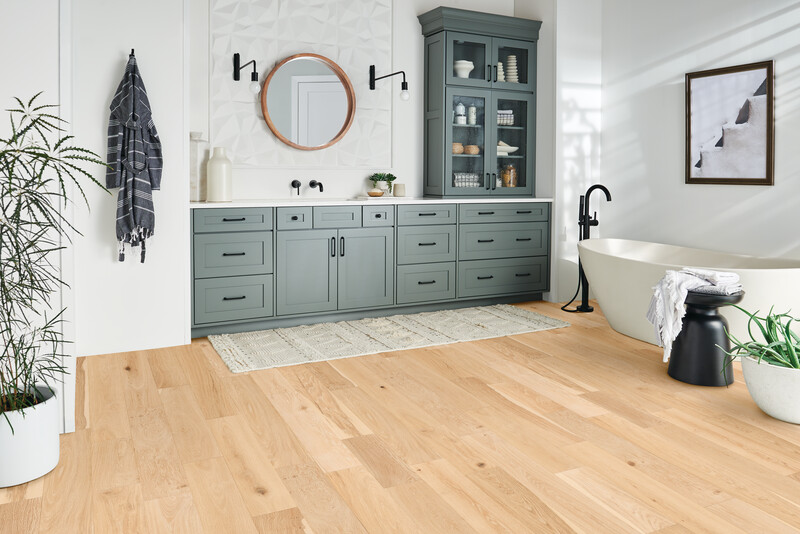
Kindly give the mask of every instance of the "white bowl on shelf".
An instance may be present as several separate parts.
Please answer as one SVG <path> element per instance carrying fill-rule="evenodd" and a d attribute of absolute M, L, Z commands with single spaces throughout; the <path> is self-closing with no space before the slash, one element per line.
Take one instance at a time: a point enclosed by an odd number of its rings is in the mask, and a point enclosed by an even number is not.
<path fill-rule="evenodd" d="M 515 152 L 520 148 L 518 147 L 511 146 L 505 145 L 498 145 L 497 148 L 497 152 L 498 156 L 505 156 L 511 154 Z"/>

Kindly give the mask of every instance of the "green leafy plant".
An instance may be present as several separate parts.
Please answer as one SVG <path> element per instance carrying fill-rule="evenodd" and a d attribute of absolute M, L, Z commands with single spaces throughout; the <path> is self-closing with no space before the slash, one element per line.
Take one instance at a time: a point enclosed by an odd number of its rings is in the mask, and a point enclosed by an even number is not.
<path fill-rule="evenodd" d="M 377 187 L 378 182 L 382 181 L 386 181 L 388 185 L 388 192 L 391 193 L 392 191 L 392 182 L 398 178 L 396 176 L 390 173 L 373 173 L 369 178 L 370 182 L 371 180 L 374 188 L 378 188 Z"/>
<path fill-rule="evenodd" d="M 726 332 L 732 346 L 731 350 L 726 352 L 732 362 L 737 356 L 748 356 L 756 359 L 759 363 L 764 362 L 775 366 L 800 369 L 800 336 L 791 329 L 792 322 L 799 320 L 786 313 L 773 313 L 773 309 L 764 317 L 758 317 L 757 312 L 751 313 L 738 306 L 734 306 L 749 317 L 748 324 L 748 330 L 749 340 L 741 341 L 730 333 Z M 754 324 L 758 328 L 759 338 L 753 331 Z"/>
<path fill-rule="evenodd" d="M 0 411 L 10 425 L 7 412 L 28 408 L 40 402 L 36 395 L 34 386 L 46 387 L 52 391 L 52 384 L 66 372 L 62 364 L 64 338 L 60 328 L 64 311 L 53 306 L 53 294 L 64 284 L 54 260 L 75 229 L 65 215 L 73 188 L 80 193 L 87 208 L 88 202 L 80 181 L 87 179 L 106 190 L 84 167 L 88 165 L 104 165 L 99 156 L 89 150 L 72 145 L 73 137 L 63 133 L 64 121 L 51 113 L 55 106 L 38 104 L 39 93 L 26 103 L 16 98 L 17 108 L 9 109 L 11 136 L 0 140 Z"/>

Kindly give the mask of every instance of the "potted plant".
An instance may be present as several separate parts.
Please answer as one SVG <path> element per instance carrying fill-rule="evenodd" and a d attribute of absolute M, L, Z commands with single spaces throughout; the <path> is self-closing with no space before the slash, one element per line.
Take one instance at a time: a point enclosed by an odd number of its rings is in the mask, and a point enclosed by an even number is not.
<path fill-rule="evenodd" d="M 0 487 L 17 485 L 42 476 L 57 466 L 59 455 L 59 410 L 53 387 L 66 371 L 61 362 L 64 341 L 61 328 L 63 309 L 54 308 L 54 295 L 63 283 L 55 259 L 74 229 L 61 208 L 67 205 L 73 185 L 89 206 L 78 178 L 87 178 L 103 188 L 83 167 L 87 164 L 104 164 L 94 152 L 72 145 L 72 136 L 63 134 L 61 119 L 50 112 L 54 106 L 37 104 L 38 93 L 26 104 L 16 98 L 18 107 L 10 110 L 10 137 L 0 141 L 0 415 Z"/>
<path fill-rule="evenodd" d="M 396 176 L 390 173 L 384 173 L 373 173 L 369 178 L 370 181 L 372 181 L 374 189 L 378 189 L 392 193 L 392 182 L 398 178 Z"/>
<path fill-rule="evenodd" d="M 748 326 L 748 340 L 740 341 L 728 331 L 732 347 L 727 353 L 731 363 L 735 357 L 741 357 L 743 374 L 750 395 L 761 410 L 774 418 L 791 423 L 800 424 L 800 336 L 791 329 L 792 323 L 797 320 L 787 313 L 774 314 L 772 308 L 765 318 L 735 306 L 749 317 Z M 752 331 L 755 325 L 758 332 Z"/>

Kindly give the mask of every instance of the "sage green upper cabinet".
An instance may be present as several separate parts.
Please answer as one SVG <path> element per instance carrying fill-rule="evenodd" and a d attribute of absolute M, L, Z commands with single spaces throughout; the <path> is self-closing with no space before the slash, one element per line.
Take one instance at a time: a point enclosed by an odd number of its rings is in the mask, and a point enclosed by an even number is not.
<path fill-rule="evenodd" d="M 418 17 L 425 37 L 424 144 L 424 195 L 430 197 L 533 196 L 535 179 L 536 49 L 541 22 L 532 20 L 440 7 Z"/>

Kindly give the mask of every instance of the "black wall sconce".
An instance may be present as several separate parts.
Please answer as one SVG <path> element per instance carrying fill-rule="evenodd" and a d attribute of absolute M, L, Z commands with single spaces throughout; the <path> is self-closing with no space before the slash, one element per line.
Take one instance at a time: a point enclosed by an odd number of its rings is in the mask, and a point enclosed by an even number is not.
<path fill-rule="evenodd" d="M 256 69 L 256 63 L 254 59 L 242 65 L 240 63 L 240 53 L 234 53 L 233 58 L 233 77 L 234 81 L 240 81 L 240 71 L 252 63 L 253 67 L 253 70 L 251 74 L 251 82 L 249 86 L 250 91 L 255 94 L 259 93 L 261 88 L 258 79 L 258 73 Z"/>
<path fill-rule="evenodd" d="M 400 98 L 405 101 L 409 100 L 410 96 L 408 89 L 408 85 L 404 71 L 398 71 L 391 74 L 375 78 L 375 65 L 371 65 L 369 70 L 370 74 L 370 80 L 369 82 L 370 90 L 375 90 L 375 81 L 382 79 L 394 76 L 398 74 L 402 74 L 403 78 L 401 84 L 401 89 Z"/>

